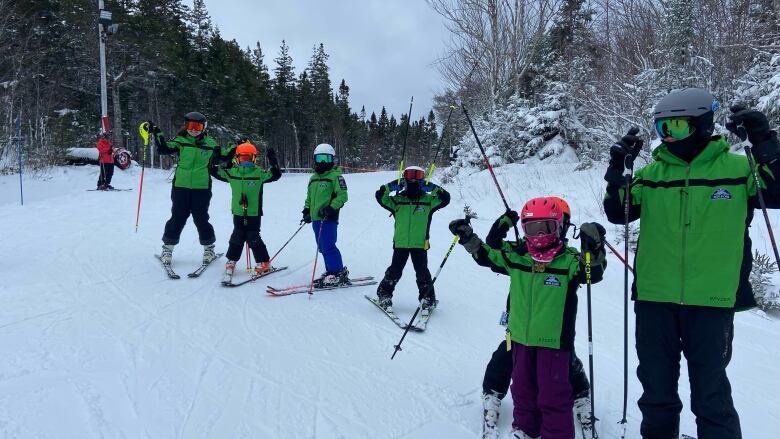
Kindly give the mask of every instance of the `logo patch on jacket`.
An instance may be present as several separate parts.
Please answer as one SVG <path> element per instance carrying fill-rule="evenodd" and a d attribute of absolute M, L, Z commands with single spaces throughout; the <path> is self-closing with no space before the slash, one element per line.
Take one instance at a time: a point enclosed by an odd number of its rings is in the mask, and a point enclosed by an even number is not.
<path fill-rule="evenodd" d="M 248 187 L 252 187 L 256 186 L 257 182 L 255 181 L 248 181 L 246 182 Z"/>
<path fill-rule="evenodd" d="M 425 207 L 421 205 L 417 205 L 415 209 L 414 208 L 414 212 L 423 212 L 425 211 Z"/>
<path fill-rule="evenodd" d="M 319 187 L 321 188 L 325 188 L 325 187 L 329 186 L 329 183 L 325 181 L 323 181 L 319 183 Z"/>
<path fill-rule="evenodd" d="M 732 195 L 731 194 L 727 189 L 723 188 L 719 188 L 715 190 L 711 196 L 712 201 L 713 200 L 728 200 L 732 199 Z"/>
<path fill-rule="evenodd" d="M 550 286 L 561 287 L 561 283 L 556 276 L 552 275 L 548 275 L 544 282 L 544 285 Z"/>

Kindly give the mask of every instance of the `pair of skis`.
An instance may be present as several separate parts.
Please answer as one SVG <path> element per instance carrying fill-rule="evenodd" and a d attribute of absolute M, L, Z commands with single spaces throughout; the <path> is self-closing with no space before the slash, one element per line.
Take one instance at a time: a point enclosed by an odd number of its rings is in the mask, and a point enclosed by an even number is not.
<path fill-rule="evenodd" d="M 203 263 L 197 268 L 192 272 L 187 274 L 187 277 L 192 278 L 196 278 L 200 276 L 212 262 L 220 258 L 224 253 L 217 253 L 215 257 L 211 260 Z M 156 259 L 162 264 L 163 268 L 170 279 L 179 279 L 182 277 L 175 272 L 172 268 L 170 264 L 165 264 L 162 260 L 160 255 L 155 254 Z"/>
<path fill-rule="evenodd" d="M 256 280 L 279 271 L 285 270 L 289 267 L 284 266 L 282 267 L 271 267 L 267 270 L 259 274 L 254 274 L 249 278 L 242 281 L 236 283 L 232 282 L 232 275 L 230 280 L 223 280 L 221 283 L 222 286 L 229 287 L 235 287 L 250 283 Z"/>
<path fill-rule="evenodd" d="M 414 322 L 410 325 L 409 325 L 399 317 L 391 310 L 389 311 L 381 306 L 380 305 L 377 298 L 366 295 L 364 297 L 373 304 L 380 310 L 394 323 L 401 329 L 408 329 L 415 332 L 423 332 L 426 328 L 431 315 L 438 304 L 438 299 L 435 303 L 433 307 L 420 311 Z"/>
<path fill-rule="evenodd" d="M 279 288 L 268 286 L 266 293 L 272 296 L 286 296 L 296 294 L 307 293 L 310 291 L 323 291 L 372 285 L 377 283 L 372 276 L 351 278 L 348 284 L 335 285 L 331 286 L 317 287 L 312 288 L 311 283 L 294 285 L 282 288 Z"/>

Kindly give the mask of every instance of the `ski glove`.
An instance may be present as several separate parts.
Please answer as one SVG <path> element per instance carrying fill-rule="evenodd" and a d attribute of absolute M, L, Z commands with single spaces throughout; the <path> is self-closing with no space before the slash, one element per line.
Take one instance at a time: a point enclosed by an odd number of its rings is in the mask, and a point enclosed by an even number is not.
<path fill-rule="evenodd" d="M 470 254 L 476 253 L 482 245 L 481 239 L 473 233 L 473 229 L 472 228 L 466 219 L 459 219 L 451 222 L 450 221 L 449 228 L 451 232 L 459 237 L 459 241 Z"/>
<path fill-rule="evenodd" d="M 643 141 L 637 135 L 639 132 L 639 128 L 633 126 L 619 141 L 610 147 L 610 156 L 609 165 L 606 173 L 604 179 L 609 183 L 620 185 L 624 183 L 623 173 L 626 168 L 633 169 L 634 160 L 638 155 L 643 145 Z"/>
<path fill-rule="evenodd" d="M 275 150 L 272 148 L 268 148 L 266 152 L 266 157 L 269 163 L 272 168 L 278 168 L 278 161 Z"/>
<path fill-rule="evenodd" d="M 398 180 L 392 180 L 391 182 L 387 183 L 386 187 L 387 186 L 391 192 L 397 192 L 401 190 L 403 186 L 401 186 L 403 185 L 398 183 Z"/>
<path fill-rule="evenodd" d="M 301 223 L 311 223 L 312 221 L 309 208 L 304 207 L 302 211 L 302 218 Z"/>
<path fill-rule="evenodd" d="M 604 250 L 604 240 L 606 232 L 605 228 L 601 224 L 588 222 L 580 225 L 580 231 L 581 249 L 583 253 L 588 252 L 594 255 L 597 255 Z"/>
<path fill-rule="evenodd" d="M 769 122 L 764 114 L 755 110 L 749 110 L 742 106 L 737 105 L 730 108 L 733 114 L 729 116 L 730 122 L 726 122 L 726 128 L 743 140 L 747 139 L 753 146 L 752 150 L 756 160 L 759 163 L 770 163 L 780 158 L 780 143 L 775 132 L 770 129 Z"/>
<path fill-rule="evenodd" d="M 333 220 L 335 219 L 338 211 L 329 205 L 327 205 L 319 209 L 318 213 L 322 220 Z"/>

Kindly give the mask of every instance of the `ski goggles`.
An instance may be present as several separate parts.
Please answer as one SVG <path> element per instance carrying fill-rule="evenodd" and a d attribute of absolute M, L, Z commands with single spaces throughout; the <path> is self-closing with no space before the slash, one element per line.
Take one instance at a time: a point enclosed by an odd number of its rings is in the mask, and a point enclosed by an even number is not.
<path fill-rule="evenodd" d="M 254 162 L 255 160 L 255 156 L 251 154 L 238 154 L 237 157 L 239 163 L 244 162 Z"/>
<path fill-rule="evenodd" d="M 200 131 L 200 132 L 204 131 L 205 127 L 205 123 L 203 122 L 189 120 L 185 122 L 185 129 L 188 130 Z"/>
<path fill-rule="evenodd" d="M 558 222 L 554 220 L 537 220 L 533 221 L 524 222 L 522 225 L 524 232 L 527 236 L 550 235 L 558 232 Z"/>
<path fill-rule="evenodd" d="M 686 117 L 678 117 L 676 118 L 668 118 L 660 119 L 655 121 L 655 127 L 659 138 L 664 139 L 671 138 L 679 140 L 687 138 L 693 133 L 694 129 L 691 122 L 691 119 Z"/>
<path fill-rule="evenodd" d="M 333 161 L 333 156 L 329 154 L 323 154 L 316 154 L 314 155 L 314 159 L 315 163 L 332 163 Z"/>
<path fill-rule="evenodd" d="M 403 171 L 403 178 L 408 181 L 420 181 L 424 180 L 425 176 L 425 171 L 418 169 L 407 169 Z"/>

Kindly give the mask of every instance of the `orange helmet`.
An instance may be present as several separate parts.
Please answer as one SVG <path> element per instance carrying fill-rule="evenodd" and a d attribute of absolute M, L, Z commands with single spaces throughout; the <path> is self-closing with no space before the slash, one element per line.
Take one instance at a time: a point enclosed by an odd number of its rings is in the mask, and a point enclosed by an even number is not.
<path fill-rule="evenodd" d="M 256 158 L 257 154 L 257 150 L 255 146 L 248 142 L 238 145 L 235 151 L 235 155 L 239 162 L 254 162 Z"/>
<path fill-rule="evenodd" d="M 570 221 L 571 219 L 571 210 L 567 202 L 562 198 L 554 196 L 551 196 L 550 199 L 554 200 L 560 207 L 563 213 L 563 224 L 562 237 L 566 237 L 565 236 L 571 223 Z"/>

